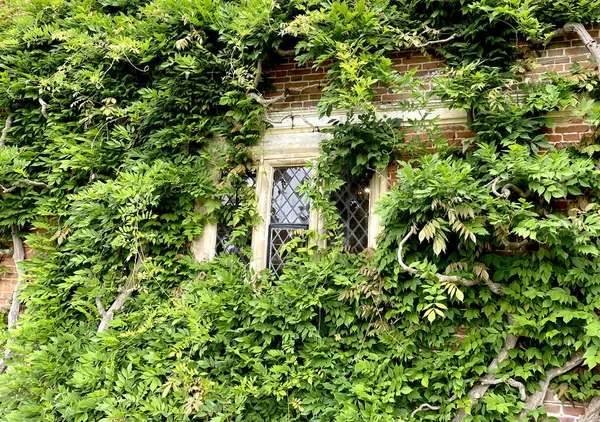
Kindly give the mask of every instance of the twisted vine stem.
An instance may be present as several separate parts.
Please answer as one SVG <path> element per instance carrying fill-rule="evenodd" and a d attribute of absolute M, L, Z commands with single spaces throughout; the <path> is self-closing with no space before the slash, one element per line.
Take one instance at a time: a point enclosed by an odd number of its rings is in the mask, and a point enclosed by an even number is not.
<path fill-rule="evenodd" d="M 259 103 L 267 107 L 273 104 L 284 100 L 291 95 L 295 94 L 299 94 L 309 89 L 314 88 L 321 88 L 324 86 L 320 83 L 314 83 L 301 88 L 286 88 L 283 94 L 272 98 L 267 99 L 260 95 L 255 93 L 251 93 L 247 94 L 248 97 L 253 99 Z"/>
<path fill-rule="evenodd" d="M 595 396 L 588 404 L 585 409 L 584 414 L 578 422 L 600 422 L 600 396 Z"/>
<path fill-rule="evenodd" d="M 1 133 L 0 138 L 0 148 L 4 148 L 5 144 L 5 141 L 8 135 L 8 132 L 13 122 L 13 118 L 12 114 L 7 116 L 5 123 L 5 125 Z"/>
<path fill-rule="evenodd" d="M 492 384 L 503 382 L 502 380 L 496 381 L 498 380 L 494 372 L 498 369 L 500 363 L 507 359 L 508 359 L 510 350 L 516 347 L 518 338 L 519 337 L 513 334 L 508 334 L 502 347 L 495 358 L 491 362 L 488 367 L 487 373 L 478 379 L 467 395 L 468 398 L 471 402 L 471 406 L 475 406 L 487 391 Z M 461 422 L 468 416 L 465 409 L 459 409 L 451 422 Z M 512 324 L 513 320 L 509 315 L 509 323 Z"/>
<path fill-rule="evenodd" d="M 25 260 L 25 250 L 23 241 L 18 234 L 18 227 L 15 225 L 11 225 L 11 234 L 13 245 L 13 254 L 12 258 L 17 272 L 17 282 L 14 288 L 12 295 L 11 303 L 7 318 L 7 327 L 9 330 L 15 328 L 20 313 L 21 305 L 19 298 L 20 290 L 23 283 L 23 279 L 24 271 L 20 268 L 20 264 Z M 13 353 L 9 346 L 13 339 L 8 339 L 4 354 L 4 358 L 0 363 L 0 375 L 6 371 L 6 361 L 11 358 Z"/>
<path fill-rule="evenodd" d="M 24 271 L 20 268 L 20 264 L 25 260 L 25 250 L 24 243 L 19 234 L 18 226 L 14 224 L 11 227 L 11 235 L 13 246 L 13 254 L 12 258 L 16 269 L 17 277 L 17 281 L 12 294 L 10 307 L 7 319 L 7 327 L 9 330 L 16 327 L 21 308 L 21 303 L 19 299 L 20 289 L 23 282 Z M 11 357 L 13 353 L 9 346 L 13 339 L 8 339 L 4 354 L 4 358 L 0 361 L 0 375 L 6 371 L 6 361 Z M 9 130 L 13 121 L 13 116 L 9 115 L 6 120 L 4 128 L 0 137 L 0 148 L 5 148 L 5 141 Z M 3 200 L 6 190 L 0 185 L 2 189 L 0 196 Z"/>
<path fill-rule="evenodd" d="M 132 295 L 137 283 L 139 271 L 144 261 L 144 257 L 142 252 L 138 250 L 134 267 L 128 281 L 127 282 L 109 308 L 106 310 L 103 305 L 100 297 L 96 297 L 96 307 L 101 317 L 101 321 L 96 332 L 100 333 L 106 329 L 111 321 L 114 319 L 115 313 L 121 310 L 128 298 Z"/>
<path fill-rule="evenodd" d="M 544 39 L 534 40 L 533 43 L 539 45 L 547 46 L 553 38 L 572 33 L 576 33 L 587 49 L 596 61 L 598 69 L 598 78 L 600 81 L 600 47 L 595 39 L 588 32 L 583 24 L 579 23 L 569 22 L 562 27 L 554 31 L 549 37 Z"/>
<path fill-rule="evenodd" d="M 51 187 L 45 183 L 41 182 L 34 181 L 29 179 L 24 179 L 18 181 L 14 183 L 10 187 L 6 188 L 4 186 L 0 185 L 0 190 L 2 190 L 2 194 L 10 193 L 11 192 L 15 190 L 19 187 L 24 185 L 36 187 L 40 187 L 48 189 Z"/>
<path fill-rule="evenodd" d="M 516 192 L 520 197 L 525 198 L 529 197 L 533 191 L 529 190 L 526 192 L 522 192 L 524 191 L 512 183 L 504 184 L 501 188 L 501 193 L 497 189 L 497 185 L 501 179 L 500 177 L 496 177 L 492 182 L 491 187 L 493 193 L 498 197 L 506 199 L 510 197 L 512 191 Z"/>
<path fill-rule="evenodd" d="M 403 259 L 403 252 L 404 246 L 411 236 L 415 235 L 417 233 L 417 229 L 414 224 L 409 231 L 399 243 L 397 257 L 398 262 L 403 271 L 419 276 L 424 274 L 424 272 L 415 268 L 407 266 Z M 441 282 L 458 284 L 469 287 L 479 284 L 481 279 L 470 280 L 460 276 L 451 276 L 439 273 L 435 273 L 436 278 Z M 503 289 L 501 285 L 490 280 L 488 279 L 482 281 L 495 293 L 499 295 L 503 295 Z"/>
<path fill-rule="evenodd" d="M 519 416 L 519 419 L 525 419 L 528 412 L 534 410 L 542 405 L 550 384 L 553 379 L 566 373 L 578 366 L 582 364 L 584 360 L 583 355 L 584 355 L 583 351 L 577 351 L 562 367 L 554 368 L 548 371 L 544 380 L 539 381 L 540 390 L 528 397 L 525 401 L 525 406 Z"/>

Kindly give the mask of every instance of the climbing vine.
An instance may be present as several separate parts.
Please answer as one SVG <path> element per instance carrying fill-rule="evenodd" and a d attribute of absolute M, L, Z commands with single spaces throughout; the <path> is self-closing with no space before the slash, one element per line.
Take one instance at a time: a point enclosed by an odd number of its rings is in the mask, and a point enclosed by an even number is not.
<path fill-rule="evenodd" d="M 143 421 L 152 420 L 479 421 L 544 420 L 543 400 L 550 388 L 566 401 L 586 402 L 585 422 L 600 420 L 600 319 L 600 177 L 597 135 L 589 135 L 572 147 L 555 149 L 544 131 L 553 126 L 551 112 L 567 112 L 596 127 L 600 120 L 598 46 L 587 29 L 600 22 L 599 0 L 361 0 L 341 1 L 293 0 L 279 3 L 271 0 L 6 0 L 0 10 L 0 234 L 2 255 L 11 253 L 18 263 L 20 281 L 2 325 L 3 362 L 0 366 L 0 419 L 10 421 Z M 223 253 L 210 262 L 196 262 L 190 250 L 207 223 L 217 221 L 232 227 L 232 241 L 247 256 L 248 231 L 259 219 L 247 177 L 255 170 L 251 151 L 267 128 L 269 107 L 309 88 L 292 88 L 274 97 L 267 69 L 292 56 L 298 63 L 324 71 L 324 81 L 309 86 L 323 92 L 317 110 L 321 117 L 341 112 L 345 118 L 331 122 L 312 185 L 304 187 L 328 224 L 328 243 L 293 241 L 282 276 L 276 280 L 272 272 L 253 273 L 240 255 Z M 363 178 L 396 164 L 398 182 L 378 206 L 384 227 L 377 250 L 348 254 L 336 237 L 336 211 L 327 194 L 341 185 L 348 174 Z M 549 72 L 531 80 L 535 52 L 562 35 L 582 40 L 589 60 L 572 66 L 568 75 Z M 431 97 L 468 114 L 473 137 L 449 146 L 427 107 Z M 393 55 L 409 51 L 433 55 L 447 63 L 445 71 L 433 76 L 429 95 L 415 73 L 394 70 Z M 381 90 L 403 96 L 394 109 L 402 116 L 388 117 L 376 101 Z M 246 198 L 237 211 L 221 206 L 227 194 Z M 26 259 L 23 241 L 36 252 Z M 425 136 L 410 138 L 408 128 Z"/>

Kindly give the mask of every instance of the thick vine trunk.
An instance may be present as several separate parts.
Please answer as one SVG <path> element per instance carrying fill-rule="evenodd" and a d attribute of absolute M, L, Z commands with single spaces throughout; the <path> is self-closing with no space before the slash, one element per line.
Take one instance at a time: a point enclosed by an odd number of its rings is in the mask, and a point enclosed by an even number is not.
<path fill-rule="evenodd" d="M 13 121 L 13 117 L 12 115 L 8 115 L 5 122 L 5 125 L 0 135 L 0 148 L 4 148 L 6 139 L 8 134 L 8 132 L 11 126 Z"/>
<path fill-rule="evenodd" d="M 502 348 L 495 359 L 489 364 L 487 373 L 480 378 L 471 389 L 467 395 L 473 406 L 476 405 L 481 398 L 487 391 L 497 378 L 496 374 L 494 372 L 499 366 L 499 364 L 508 358 L 510 350 L 516 346 L 518 337 L 509 333 Z M 461 422 L 468 416 L 465 409 L 459 409 L 451 422 Z"/>
<path fill-rule="evenodd" d="M 13 247 L 13 261 L 16 269 L 17 277 L 17 282 L 12 294 L 11 303 L 7 318 L 8 324 L 7 323 L 8 330 L 16 327 L 21 308 L 21 303 L 19 298 L 24 272 L 20 265 L 25 259 L 25 250 L 23 241 L 19 236 L 19 231 L 17 225 L 11 225 L 11 232 Z M 0 198 L 4 199 L 5 195 L 15 190 L 20 186 L 25 185 L 37 187 L 50 188 L 47 184 L 27 179 L 23 179 L 14 183 L 13 185 L 7 188 L 0 185 Z M 6 118 L 5 125 L 0 136 L 0 148 L 5 148 L 5 142 L 10 128 L 13 122 L 13 115 L 11 114 Z M 6 368 L 6 361 L 12 356 L 12 352 L 9 347 L 11 340 L 8 339 L 3 360 L 0 361 L 0 374 L 5 372 Z"/>
<path fill-rule="evenodd" d="M 138 277 L 137 277 L 139 270 L 143 263 L 143 256 L 141 252 L 139 252 L 136 257 L 135 264 L 129 279 L 121 291 L 108 310 L 105 310 L 102 304 L 100 296 L 96 298 L 96 305 L 101 317 L 101 321 L 96 332 L 100 333 L 106 329 L 111 321 L 114 319 L 115 313 L 121 310 L 127 300 L 132 294 L 135 289 Z"/>
<path fill-rule="evenodd" d="M 598 67 L 598 77 L 600 81 L 600 47 L 595 39 L 588 32 L 583 24 L 570 22 L 565 24 L 562 28 L 555 30 L 548 39 L 538 41 L 537 44 L 547 45 L 552 38 L 565 35 L 571 33 L 576 33 L 596 62 Z"/>
<path fill-rule="evenodd" d="M 566 33 L 576 33 L 595 60 L 598 67 L 599 67 L 598 76 L 600 81 L 600 47 L 597 42 L 589 33 L 581 23 L 566 23 L 563 28 Z"/>
<path fill-rule="evenodd" d="M 403 252 L 404 246 L 411 236 L 415 235 L 417 232 L 417 227 L 413 225 L 409 231 L 401 241 L 399 242 L 397 256 L 397 260 L 403 271 L 415 275 L 419 275 L 423 274 L 423 271 L 417 269 L 406 265 L 403 259 Z M 434 273 L 440 282 L 444 282 L 458 284 L 468 287 L 476 286 L 481 280 L 477 279 L 470 280 L 459 276 L 449 276 L 444 274 Z M 493 292 L 499 295 L 503 295 L 503 288 L 500 284 L 492 282 L 489 278 L 483 280 Z"/>
<path fill-rule="evenodd" d="M 13 261 L 16 269 L 17 277 L 17 283 L 13 291 L 10 309 L 8 315 L 8 329 L 16 328 L 16 326 L 21 307 L 21 303 L 19 299 L 20 289 L 23 282 L 23 271 L 20 267 L 20 265 L 25 259 L 25 251 L 24 244 L 18 233 L 18 228 L 14 225 L 11 227 L 13 247 Z M 12 356 L 12 352 L 9 347 L 11 340 L 8 340 L 4 354 L 4 358 L 0 363 L 0 374 L 5 372 L 6 368 L 6 361 Z"/>
<path fill-rule="evenodd" d="M 600 422 L 600 396 L 595 396 L 589 403 L 585 408 L 585 412 L 582 416 L 579 422 Z"/>
<path fill-rule="evenodd" d="M 527 413 L 538 408 L 542 405 L 550 384 L 553 379 L 570 371 L 583 363 L 584 359 L 583 357 L 584 353 L 583 351 L 579 351 L 572 356 L 572 358 L 561 367 L 551 369 L 547 372 L 544 380 L 539 381 L 540 390 L 529 396 L 525 403 L 525 407 L 519 415 L 519 419 L 523 419 L 526 418 Z"/>

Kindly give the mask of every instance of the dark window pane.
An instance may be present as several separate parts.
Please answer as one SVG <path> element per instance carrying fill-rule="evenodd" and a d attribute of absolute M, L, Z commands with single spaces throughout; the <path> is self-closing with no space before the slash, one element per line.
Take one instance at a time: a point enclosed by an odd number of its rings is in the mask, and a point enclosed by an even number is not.
<path fill-rule="evenodd" d="M 298 186 L 309 178 L 309 169 L 301 167 L 291 167 L 287 168 L 275 168 L 271 204 L 271 220 L 269 228 L 268 265 L 279 276 L 284 265 L 281 248 L 292 237 L 294 230 L 308 230 L 310 207 L 310 202 L 308 198 L 298 192 Z"/>
<path fill-rule="evenodd" d="M 226 223 L 232 218 L 236 209 L 241 205 L 242 197 L 239 191 L 222 197 L 222 206 L 219 212 L 219 222 L 217 226 L 217 232 L 216 253 L 230 253 L 241 254 L 241 247 L 250 245 L 251 232 L 242 238 L 237 238 L 235 243 L 229 243 L 234 228 Z M 254 187 L 256 182 L 256 177 L 254 172 L 249 172 L 245 182 L 248 187 Z"/>
<path fill-rule="evenodd" d="M 346 180 L 343 186 L 332 194 L 332 199 L 336 204 L 342 226 L 341 231 L 344 238 L 344 246 L 351 252 L 360 252 L 368 247 L 368 230 L 369 208 L 369 193 L 368 184 L 346 176 Z"/>

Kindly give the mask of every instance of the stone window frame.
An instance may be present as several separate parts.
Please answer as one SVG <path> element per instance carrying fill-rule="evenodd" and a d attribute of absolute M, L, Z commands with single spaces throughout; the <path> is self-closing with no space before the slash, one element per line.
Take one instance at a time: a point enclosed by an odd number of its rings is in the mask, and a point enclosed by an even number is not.
<path fill-rule="evenodd" d="M 313 160 L 319 157 L 319 143 L 324 137 L 322 133 L 316 133 L 302 128 L 290 131 L 269 131 L 265 134 L 264 142 L 255 149 L 254 161 L 257 166 L 256 175 L 255 191 L 257 196 L 257 212 L 262 220 L 252 229 L 251 248 L 252 256 L 249 263 L 249 267 L 256 272 L 263 271 L 267 267 L 271 199 L 273 184 L 273 171 L 275 167 L 285 167 L 306 166 Z M 390 187 L 387 168 L 375 172 L 369 183 L 368 248 L 375 248 L 377 244 L 376 239 L 382 229 L 380 216 L 376 212 L 376 203 Z M 192 240 L 190 248 L 196 262 L 211 261 L 216 256 L 218 221 L 210 221 L 204 225 L 202 236 Z M 320 233 L 324 232 L 323 222 L 320 218 L 317 210 L 311 208 L 309 219 L 309 229 Z M 206 208 L 199 203 L 195 208 L 196 212 L 206 214 Z M 271 142 L 268 138 L 276 138 L 283 139 L 287 141 L 283 143 Z M 296 141 L 289 146 L 285 143 L 291 139 Z M 319 247 L 327 246 L 320 240 Z M 307 147 L 298 147 L 299 143 Z"/>
<path fill-rule="evenodd" d="M 280 167 L 304 167 L 319 156 L 318 150 L 307 150 L 284 153 L 265 154 L 260 157 L 258 166 L 256 183 L 257 211 L 261 218 L 261 222 L 254 227 L 252 233 L 252 257 L 250 261 L 250 268 L 257 272 L 268 268 L 269 230 L 271 215 L 271 205 L 274 175 L 274 169 Z M 377 237 L 382 229 L 380 216 L 376 212 L 376 204 L 385 192 L 389 191 L 389 184 L 387 168 L 374 173 L 369 182 L 369 206 L 368 229 L 368 248 L 375 248 L 377 244 Z M 311 207 L 309 217 L 309 230 L 324 234 L 324 226 L 317 210 Z M 317 244 L 321 247 L 327 246 L 322 240 Z"/>

